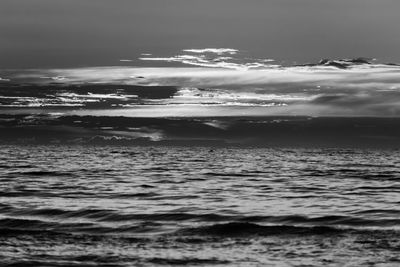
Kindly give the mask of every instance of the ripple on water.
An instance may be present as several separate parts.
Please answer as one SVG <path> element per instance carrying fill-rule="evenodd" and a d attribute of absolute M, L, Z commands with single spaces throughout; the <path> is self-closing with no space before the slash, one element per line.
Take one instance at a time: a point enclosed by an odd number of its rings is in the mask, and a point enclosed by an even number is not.
<path fill-rule="evenodd" d="M 7 264 L 58 266 L 108 266 L 241 265 L 246 266 L 307 264 L 311 266 L 339 266 L 350 263 L 360 267 L 374 261 L 393 267 L 400 262 L 395 251 L 400 250 L 400 210 L 397 206 L 400 195 L 400 178 L 399 151 L 320 149 L 266 149 L 214 148 L 211 156 L 208 148 L 140 147 L 115 148 L 111 147 L 49 146 L 1 146 L 2 160 L 0 167 L 0 248 L 4 255 L 2 261 Z"/>

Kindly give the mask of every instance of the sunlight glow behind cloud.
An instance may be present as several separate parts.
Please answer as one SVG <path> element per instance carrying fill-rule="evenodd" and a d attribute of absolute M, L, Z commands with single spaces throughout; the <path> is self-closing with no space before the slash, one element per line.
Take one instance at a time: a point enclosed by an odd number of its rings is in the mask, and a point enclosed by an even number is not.
<path fill-rule="evenodd" d="M 149 109 L 151 104 L 162 105 L 156 110 L 173 111 L 173 115 L 180 114 L 185 115 L 197 113 L 195 106 L 202 110 L 201 106 L 220 106 L 227 115 L 240 113 L 245 109 L 248 114 L 271 115 L 360 116 L 400 116 L 400 66 L 393 64 L 385 64 L 373 63 L 368 59 L 321 60 L 320 63 L 289 66 L 271 64 L 271 60 L 261 59 L 241 58 L 238 50 L 225 48 L 208 48 L 204 49 L 188 49 L 182 50 L 192 54 L 185 54 L 168 57 L 141 57 L 140 60 L 182 63 L 192 67 L 112 67 L 100 67 L 65 69 L 46 69 L 1 73 L 3 77 L 9 78 L 16 83 L 29 83 L 45 85 L 85 85 L 112 84 L 148 86 L 171 86 L 179 88 L 177 94 L 170 98 L 149 102 L 142 102 L 148 107 L 140 107 L 141 111 Z M 123 107 L 139 109 L 136 102 Z M 110 99 L 124 96 L 110 95 Z M 80 100 L 76 97 L 70 101 Z M 241 111 L 233 109 L 242 107 Z M 84 99 L 92 99 L 89 95 Z"/>

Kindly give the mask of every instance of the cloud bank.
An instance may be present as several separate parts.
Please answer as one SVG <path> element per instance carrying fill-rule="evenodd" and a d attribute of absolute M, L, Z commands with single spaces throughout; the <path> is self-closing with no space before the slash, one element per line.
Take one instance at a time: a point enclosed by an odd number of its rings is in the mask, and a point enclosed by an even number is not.
<path fill-rule="evenodd" d="M 178 88 L 176 93 L 164 99 L 146 99 L 138 98 L 126 104 L 121 104 L 118 111 L 112 110 L 113 115 L 119 112 L 125 116 L 142 114 L 142 116 L 187 116 L 220 115 L 226 116 L 242 114 L 251 116 L 278 115 L 339 116 L 367 116 L 390 117 L 400 116 L 400 66 L 395 64 L 382 64 L 366 58 L 331 60 L 322 60 L 318 63 L 288 66 L 272 64 L 269 59 L 253 59 L 241 56 L 240 51 L 228 48 L 208 48 L 204 49 L 184 49 L 185 54 L 166 57 L 154 57 L 147 54 L 139 59 L 149 61 L 178 62 L 192 67 L 119 67 L 94 67 L 88 68 L 6 71 L 0 75 L 8 77 L 15 83 L 60 86 L 102 85 L 135 86 L 152 87 L 171 86 Z M 95 95 L 98 101 L 104 101 L 95 88 L 89 92 L 93 95 L 67 95 L 78 104 L 82 101 L 92 101 Z M 130 96 L 114 95 L 109 92 L 108 99 L 123 99 Z M 64 97 L 58 93 L 56 97 Z"/>

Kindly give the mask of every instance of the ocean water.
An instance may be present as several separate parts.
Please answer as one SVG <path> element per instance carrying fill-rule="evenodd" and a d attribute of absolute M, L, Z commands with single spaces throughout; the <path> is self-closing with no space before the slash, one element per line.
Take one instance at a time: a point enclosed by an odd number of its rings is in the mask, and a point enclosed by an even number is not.
<path fill-rule="evenodd" d="M 326 149 L 266 149 L 187 147 L 152 147 L 32 145 L 2 145 L 0 150 L 0 261 L 3 266 L 242 266 L 400 266 L 400 150 Z"/>

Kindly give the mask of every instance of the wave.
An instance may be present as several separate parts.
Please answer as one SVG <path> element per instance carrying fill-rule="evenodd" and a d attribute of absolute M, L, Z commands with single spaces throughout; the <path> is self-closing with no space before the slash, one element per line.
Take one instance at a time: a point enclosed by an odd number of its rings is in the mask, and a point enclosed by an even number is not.
<path fill-rule="evenodd" d="M 383 228 L 396 228 L 400 224 L 400 220 L 398 217 L 400 210 L 386 210 L 378 209 L 359 211 L 352 213 L 352 216 L 336 215 L 331 215 L 315 217 L 311 217 L 299 215 L 281 215 L 283 216 L 261 215 L 235 215 L 212 213 L 196 213 L 176 212 L 154 213 L 122 213 L 114 210 L 102 209 L 85 209 L 73 210 L 51 209 L 20 209 L 5 205 L 0 207 L 0 213 L 12 217 L 7 219 L 0 220 L 0 226 L 19 226 L 24 227 L 20 218 L 34 218 L 38 220 L 26 225 L 30 227 L 38 223 L 46 223 L 40 220 L 42 219 L 46 220 L 50 219 L 52 223 L 60 223 L 71 220 L 82 219 L 94 225 L 104 222 L 113 223 L 122 223 L 126 225 L 144 222 L 153 223 L 157 225 L 166 222 L 199 222 L 203 223 L 216 222 L 260 223 L 264 224 L 322 227 L 347 227 L 366 228 L 370 227 Z M 15 225 L 11 222 L 15 218 Z M 376 219 L 378 215 L 380 219 Z M 76 225 L 79 227 L 83 225 Z"/>
<path fill-rule="evenodd" d="M 21 175 L 36 176 L 65 176 L 72 175 L 69 173 L 60 172 L 52 171 L 27 171 L 25 172 L 18 172 L 14 174 L 18 174 Z"/>
<path fill-rule="evenodd" d="M 60 256 L 46 255 L 46 260 L 41 260 L 37 259 L 33 260 L 14 260 L 11 264 L 3 265 L 1 266 L 14 267 L 28 267 L 45 266 L 68 267 L 91 267 L 95 266 L 106 267 L 120 267 L 127 266 L 126 261 L 128 261 L 130 266 L 151 266 L 155 265 L 160 266 L 192 266 L 215 265 L 228 264 L 231 262 L 227 260 L 221 260 L 217 258 L 207 258 L 185 257 L 181 258 L 157 257 L 144 258 L 132 257 L 124 257 L 109 255 L 86 255 L 74 256 L 70 255 L 66 256 Z"/>
<path fill-rule="evenodd" d="M 273 225 L 264 225 L 246 222 L 229 222 L 227 223 L 223 223 L 189 228 L 178 230 L 175 234 L 194 236 L 215 236 L 224 237 L 269 236 L 282 236 L 293 235 L 300 236 L 307 235 L 305 236 L 316 235 L 339 235 L 343 234 L 366 235 L 379 235 L 400 236 L 400 231 L 393 229 L 360 228 L 354 227 L 345 227 L 323 226 L 300 226 L 283 224 Z"/>
<path fill-rule="evenodd" d="M 10 218 L 0 219 L 0 233 L 6 233 L 10 235 L 61 234 L 68 234 L 79 233 L 99 235 L 116 234 L 127 234 L 160 233 L 164 233 L 163 225 L 157 224 L 146 224 L 148 225 L 136 224 L 127 225 L 116 227 L 107 227 L 89 223 L 70 223 L 48 222 L 37 220 L 33 220 Z M 275 235 L 313 235 L 344 233 L 350 229 L 341 229 L 329 226 L 303 226 L 281 225 L 270 225 L 266 226 L 258 224 L 246 222 L 229 222 L 204 226 L 179 229 L 172 233 L 181 236 L 203 235 L 220 236 L 260 235 L 262 236 Z"/>
<path fill-rule="evenodd" d="M 208 176 L 223 177 L 253 177 L 256 175 L 253 173 L 225 173 L 211 172 L 207 172 L 203 174 Z"/>
<path fill-rule="evenodd" d="M 16 232 L 21 232 L 28 231 L 26 232 L 34 231 L 32 232 L 47 231 L 56 228 L 59 224 L 55 222 L 47 222 L 40 220 L 30 220 L 26 219 L 10 218 L 2 218 L 4 219 L 0 219 L 0 228 L 1 232 L 5 232 L 8 230 Z"/>
<path fill-rule="evenodd" d="M 237 217 L 229 216 L 225 216 L 211 213 L 205 214 L 179 213 L 159 213 L 127 214 L 119 213 L 113 210 L 91 209 L 72 210 L 52 209 L 16 209 L 9 206 L 6 206 L 2 208 L 0 206 L 0 212 L 15 216 L 36 216 L 56 219 L 81 218 L 92 219 L 98 221 L 108 222 L 131 221 L 135 220 L 146 221 L 189 221 L 193 220 L 200 221 L 220 221 L 229 220 Z"/>
<path fill-rule="evenodd" d="M 338 169 L 331 168 L 333 169 L 324 170 L 306 169 L 302 176 L 321 177 L 343 176 L 347 178 L 353 178 L 367 180 L 390 181 L 395 181 L 400 179 L 399 173 L 395 170 L 391 171 L 386 169 L 381 169 L 383 170 L 373 172 L 369 169 L 348 168 L 348 169 L 344 168 Z M 368 188 L 371 189 L 383 189 L 380 186 Z M 365 166 L 372 168 L 376 166 Z M 361 187 L 353 189 L 362 189 Z M 397 188 L 393 187 L 392 190 Z"/>
<path fill-rule="evenodd" d="M 201 235 L 224 236 L 232 236 L 255 235 L 265 236 L 280 235 L 313 235 L 334 234 L 343 233 L 345 230 L 340 229 L 332 227 L 322 226 L 303 227 L 299 226 L 281 225 L 264 226 L 257 224 L 245 222 L 231 222 L 227 223 L 221 224 L 216 224 L 209 226 L 205 226 L 194 228 L 185 229 L 179 231 L 180 234 Z"/>
<path fill-rule="evenodd" d="M 6 218 L 0 220 L 0 233 L 7 233 L 17 235 L 21 235 L 32 234 L 36 235 L 51 234 L 76 234 L 99 235 L 107 235 L 129 233 L 139 233 L 154 232 L 159 225 L 155 224 L 141 225 L 143 224 L 133 224 L 116 227 L 108 226 L 104 226 L 97 223 L 86 222 L 72 223 L 74 222 L 54 221 L 48 221 L 32 219 Z"/>
<path fill-rule="evenodd" d="M 0 227 L 0 236 L 4 237 L 25 236 L 59 236 L 70 235 L 68 234 L 59 232 L 59 231 L 48 230 L 44 229 L 20 229 L 13 227 Z"/>
<path fill-rule="evenodd" d="M 169 265 L 167 266 L 174 265 L 203 265 L 207 264 L 213 265 L 218 264 L 229 264 L 230 262 L 226 260 L 220 260 L 216 258 L 207 259 L 199 258 L 181 258 L 183 259 L 175 258 L 151 258 L 146 261 L 153 264 L 162 265 Z"/>
<path fill-rule="evenodd" d="M 112 217 L 107 211 L 77 212 L 71 216 L 58 211 L 50 210 L 42 210 L 39 214 L 44 214 L 51 217 L 51 220 L 43 219 L 27 219 L 28 217 L 17 218 L 13 217 L 0 219 L 0 235 L 5 236 L 37 235 L 42 236 L 67 236 L 71 235 L 86 236 L 104 236 L 128 239 L 133 238 L 143 238 L 158 237 L 175 238 L 177 242 L 206 242 L 209 237 L 239 237 L 250 238 L 256 236 L 307 236 L 320 235 L 327 236 L 347 234 L 356 235 L 387 235 L 400 237 L 400 231 L 395 228 L 367 227 L 372 225 L 364 224 L 350 224 L 346 225 L 325 223 L 328 221 L 333 222 L 340 219 L 335 216 L 327 216 L 323 218 L 309 219 L 310 224 L 301 223 L 304 218 L 292 217 L 268 222 L 265 218 L 248 218 L 241 220 L 239 218 L 210 215 L 198 216 L 192 215 L 172 214 L 154 215 L 150 214 L 144 215 L 132 215 L 128 218 L 124 216 L 120 217 L 113 215 Z M 74 218 L 96 218 L 96 221 L 80 220 L 66 220 L 67 217 Z M 398 221 L 391 224 L 393 226 L 398 226 L 400 222 Z M 201 239 L 196 241 L 196 236 Z"/>

